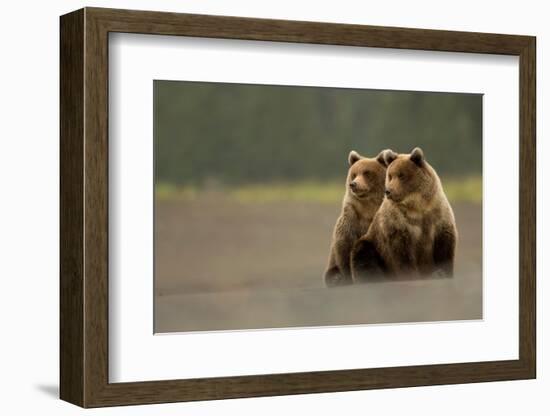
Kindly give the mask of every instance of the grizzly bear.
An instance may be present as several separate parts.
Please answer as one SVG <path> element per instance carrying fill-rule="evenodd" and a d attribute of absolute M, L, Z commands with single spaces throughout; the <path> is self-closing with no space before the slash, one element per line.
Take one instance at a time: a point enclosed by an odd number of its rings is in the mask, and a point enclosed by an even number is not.
<path fill-rule="evenodd" d="M 349 167 L 346 182 L 346 190 L 343 200 L 341 212 L 334 228 L 327 269 L 324 274 L 325 283 L 328 287 L 349 284 L 353 283 L 350 267 L 350 256 L 354 244 L 360 237 L 366 233 L 373 218 L 384 198 L 384 184 L 386 173 L 386 163 L 382 152 L 374 158 L 364 157 L 352 150 L 348 157 Z"/>
<path fill-rule="evenodd" d="M 443 190 L 439 176 L 426 160 L 421 148 L 416 148 L 409 154 L 397 154 L 390 150 L 385 152 L 384 156 L 387 166 L 385 186 L 385 198 L 376 214 L 366 235 L 360 238 L 355 245 L 352 254 L 351 263 L 353 280 L 358 282 L 390 277 L 440 275 L 452 277 L 453 273 L 455 253 L 458 235 L 453 211 Z"/>

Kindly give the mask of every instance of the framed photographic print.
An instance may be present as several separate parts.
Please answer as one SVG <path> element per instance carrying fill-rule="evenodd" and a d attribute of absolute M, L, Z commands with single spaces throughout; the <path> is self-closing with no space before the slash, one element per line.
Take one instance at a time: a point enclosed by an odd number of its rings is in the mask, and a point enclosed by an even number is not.
<path fill-rule="evenodd" d="M 61 16 L 61 240 L 60 347 L 61 399 L 85 407 L 93 407 L 536 378 L 535 295 L 535 158 L 535 37 L 91 8 Z"/>

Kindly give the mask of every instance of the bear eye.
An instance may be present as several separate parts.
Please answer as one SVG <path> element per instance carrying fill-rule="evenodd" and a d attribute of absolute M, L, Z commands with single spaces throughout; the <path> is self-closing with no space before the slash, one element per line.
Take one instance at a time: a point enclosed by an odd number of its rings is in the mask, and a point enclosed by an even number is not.
<path fill-rule="evenodd" d="M 351 179 L 354 180 L 355 179 L 357 175 L 354 173 L 351 174 Z"/>
<path fill-rule="evenodd" d="M 367 170 L 362 173 L 364 174 L 362 175 L 367 176 L 371 174 L 371 172 Z"/>
<path fill-rule="evenodd" d="M 391 182 L 392 179 L 392 175 L 390 174 L 389 173 L 388 177 Z"/>
<path fill-rule="evenodd" d="M 398 176 L 399 179 L 403 179 L 405 175 L 402 173 L 401 172 Z"/>

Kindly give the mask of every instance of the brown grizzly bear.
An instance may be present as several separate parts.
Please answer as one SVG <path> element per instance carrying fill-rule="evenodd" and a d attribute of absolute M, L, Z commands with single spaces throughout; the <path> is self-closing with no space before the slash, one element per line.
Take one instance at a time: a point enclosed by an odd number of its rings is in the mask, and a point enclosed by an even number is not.
<path fill-rule="evenodd" d="M 365 281 L 392 276 L 444 274 L 449 277 L 453 275 L 455 252 L 458 235 L 453 211 L 442 188 L 441 182 L 436 172 L 427 162 L 421 149 L 416 148 L 409 154 L 397 154 L 390 150 L 383 154 L 387 165 L 384 200 L 376 214 L 368 231 L 354 246 L 351 262 L 354 281 Z"/>
<path fill-rule="evenodd" d="M 350 268 L 350 256 L 354 244 L 360 237 L 366 233 L 373 218 L 384 198 L 384 184 L 386 172 L 386 164 L 382 151 L 376 158 L 368 158 L 360 156 L 356 151 L 351 151 L 348 158 L 349 168 L 346 183 L 346 190 L 342 205 L 341 213 L 334 228 L 327 269 L 324 274 L 324 279 L 327 286 L 333 286 L 349 284 L 353 283 Z"/>

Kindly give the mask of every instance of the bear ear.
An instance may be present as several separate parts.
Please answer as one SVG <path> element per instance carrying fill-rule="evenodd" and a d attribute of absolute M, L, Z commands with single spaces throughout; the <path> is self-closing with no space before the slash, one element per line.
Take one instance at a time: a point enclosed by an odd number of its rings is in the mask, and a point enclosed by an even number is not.
<path fill-rule="evenodd" d="M 356 151 L 352 150 L 349 154 L 348 159 L 349 165 L 351 166 L 359 160 L 362 159 L 362 156 L 358 153 Z"/>
<path fill-rule="evenodd" d="M 382 151 L 376 156 L 375 160 L 385 167 L 387 167 L 388 163 L 387 165 L 385 158 L 386 152 L 391 151 L 390 149 L 386 149 Z"/>
<path fill-rule="evenodd" d="M 415 147 L 411 153 L 410 158 L 414 163 L 420 166 L 424 161 L 424 155 L 422 149 Z"/>
<path fill-rule="evenodd" d="M 385 165 L 388 166 L 398 157 L 398 154 L 391 150 L 391 149 L 387 149 L 382 152 L 383 154 L 383 158 L 385 162 Z"/>

